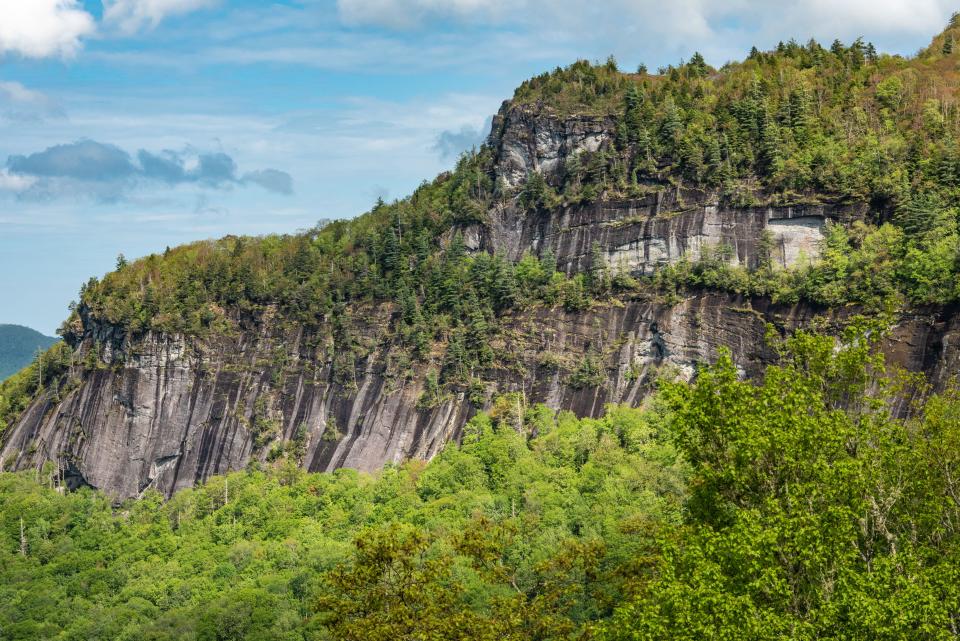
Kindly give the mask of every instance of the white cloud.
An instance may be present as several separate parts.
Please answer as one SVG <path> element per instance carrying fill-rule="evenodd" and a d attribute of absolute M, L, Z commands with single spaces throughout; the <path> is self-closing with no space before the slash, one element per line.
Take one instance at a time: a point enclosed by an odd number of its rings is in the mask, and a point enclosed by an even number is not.
<path fill-rule="evenodd" d="M 26 191 L 37 182 L 36 178 L 28 176 L 22 176 L 8 173 L 4 170 L 0 170 L 0 192 L 9 192 L 20 193 Z"/>
<path fill-rule="evenodd" d="M 343 20 L 350 24 L 378 24 L 394 28 L 410 28 L 432 18 L 443 18 L 495 20 L 502 19 L 525 9 L 528 4 L 527 0 L 337 0 L 338 10 Z"/>
<path fill-rule="evenodd" d="M 955 7 L 952 2 L 940 0 L 846 0 L 840 3 L 833 0 L 807 0 L 791 2 L 787 11 L 780 13 L 780 19 L 788 26 L 795 26 L 816 33 L 841 32 L 849 37 L 856 33 L 905 33 L 934 35 L 946 26 L 946 21 Z M 767 19 L 772 22 L 777 17 L 767 10 Z"/>
<path fill-rule="evenodd" d="M 31 58 L 59 57 L 72 57 L 81 47 L 81 39 L 95 32 L 95 23 L 93 17 L 83 9 L 76 0 L 0 0 L 0 54 L 12 53 Z"/>
<path fill-rule="evenodd" d="M 543 44 L 571 43 L 590 54 L 601 44 L 610 52 L 627 55 L 640 51 L 657 51 L 669 57 L 696 49 L 718 56 L 740 57 L 752 45 L 771 46 L 781 39 L 815 37 L 828 42 L 834 38 L 850 40 L 862 35 L 897 49 L 920 35 L 932 35 L 943 29 L 954 7 L 949 0 L 752 0 L 670 0 L 605 0 L 601 2 L 570 0 L 336 0 L 340 18 L 348 24 L 402 30 L 452 19 L 466 25 L 495 25 L 517 27 L 527 34 L 531 50 Z"/>
<path fill-rule="evenodd" d="M 40 92 L 35 91 L 27 88 L 19 82 L 4 82 L 0 81 L 0 97 L 11 102 L 22 104 L 37 104 L 46 101 L 46 96 Z"/>
<path fill-rule="evenodd" d="M 0 120 L 4 119 L 14 121 L 41 121 L 48 118 L 61 117 L 65 115 L 59 104 L 44 93 L 30 89 L 18 82 L 12 81 L 0 81 Z"/>
<path fill-rule="evenodd" d="M 218 0 L 104 0 L 104 21 L 118 28 L 122 33 L 131 34 L 146 28 L 154 28 L 167 17 L 186 14 L 201 9 L 211 7 L 218 4 Z"/>

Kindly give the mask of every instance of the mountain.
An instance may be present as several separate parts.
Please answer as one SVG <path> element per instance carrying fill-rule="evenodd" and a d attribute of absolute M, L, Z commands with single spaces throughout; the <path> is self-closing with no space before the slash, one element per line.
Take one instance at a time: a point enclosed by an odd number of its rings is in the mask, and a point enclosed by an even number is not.
<path fill-rule="evenodd" d="M 315 472 L 347 467 L 369 471 L 410 458 L 431 459 L 480 411 L 537 404 L 598 417 L 607 403 L 641 404 L 665 370 L 688 378 L 728 349 L 739 372 L 754 377 L 777 355 L 764 337 L 811 325 L 838 332 L 856 314 L 882 315 L 891 331 L 885 345 L 895 364 L 925 373 L 935 390 L 949 382 L 958 360 L 957 204 L 960 200 L 960 123 L 954 98 L 958 87 L 954 24 L 914 58 L 880 55 L 868 44 L 786 44 L 714 70 L 700 56 L 655 74 L 621 72 L 614 63 L 577 63 L 526 81 L 498 111 L 486 144 L 405 199 L 295 235 L 203 241 L 142 258 L 83 285 L 78 306 L 61 330 L 66 341 L 47 355 L 41 390 L 29 369 L 0 388 L 1 461 L 18 470 L 53 461 L 70 485 L 88 484 L 122 499 L 153 488 L 168 496 L 219 473 L 286 460 Z"/>
<path fill-rule="evenodd" d="M 36 331 L 29 328 L 17 325 L 0 325 L 0 382 L 25 367 L 36 357 L 38 350 L 46 350 L 59 339 L 45 336 Z"/>
<path fill-rule="evenodd" d="M 297 640 L 591 640 L 956 639 L 960 628 L 960 322 L 956 82 L 958 14 L 930 47 L 909 60 L 878 55 L 868 43 L 785 45 L 715 71 L 700 59 L 650 76 L 582 62 L 529 81 L 500 109 L 487 144 L 409 198 L 303 234 L 194 243 L 131 263 L 85 285 L 58 343 L 0 388 L 0 630 L 4 639 Z"/>

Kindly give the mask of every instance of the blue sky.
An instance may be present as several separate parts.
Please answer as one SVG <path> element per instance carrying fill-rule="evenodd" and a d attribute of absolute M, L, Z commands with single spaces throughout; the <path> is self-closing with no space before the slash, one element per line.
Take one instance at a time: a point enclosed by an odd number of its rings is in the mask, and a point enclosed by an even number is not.
<path fill-rule="evenodd" d="M 759 1 L 658 0 L 307 0 L 276 2 L 241 0 L 0 0 L 0 323 L 22 323 L 53 334 L 83 281 L 111 269 L 119 252 L 131 259 L 187 241 L 224 235 L 296 231 L 325 218 L 352 217 L 368 209 L 378 196 L 397 199 L 453 163 L 458 152 L 480 142 L 490 117 L 523 79 L 579 58 L 602 59 L 614 54 L 624 69 L 645 61 L 651 70 L 701 51 L 713 65 L 740 58 L 753 45 L 767 49 L 788 38 L 850 41 L 863 35 L 883 51 L 908 54 L 922 47 L 946 23 L 952 8 L 940 0 Z"/>

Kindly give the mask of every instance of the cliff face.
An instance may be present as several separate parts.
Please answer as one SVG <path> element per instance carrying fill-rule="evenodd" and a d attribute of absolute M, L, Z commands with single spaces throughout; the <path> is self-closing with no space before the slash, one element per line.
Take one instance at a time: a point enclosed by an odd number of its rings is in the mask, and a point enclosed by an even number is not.
<path fill-rule="evenodd" d="M 5 469 L 25 469 L 55 462 L 69 484 L 90 484 L 120 498 L 135 496 L 152 487 L 167 495 L 216 474 L 286 455 L 313 471 L 348 467 L 370 470 L 411 457 L 429 458 L 458 434 L 469 417 L 505 392 L 523 392 L 520 403 L 541 402 L 582 415 L 598 415 L 606 402 L 640 403 L 658 369 L 671 366 L 687 377 L 727 346 L 745 375 L 756 373 L 767 358 L 763 338 L 768 321 L 788 331 L 806 322 L 818 311 L 805 307 L 784 308 L 732 296 L 704 293 L 672 305 L 654 300 L 632 300 L 576 314 L 538 308 L 506 318 L 496 344 L 497 368 L 480 374 L 487 387 L 481 393 L 432 396 L 425 392 L 429 365 L 412 361 L 392 340 L 395 311 L 389 304 L 351 310 L 350 345 L 333 345 L 329 331 L 292 328 L 269 313 L 241 321 L 239 333 L 207 340 L 155 334 L 133 337 L 83 316 L 77 361 L 68 376 L 75 383 L 44 393 L 3 436 L 0 460 Z M 686 257 L 695 260 L 706 247 L 722 244 L 732 247 L 732 262 L 755 264 L 761 242 L 772 244 L 774 259 L 784 266 L 815 256 L 826 220 L 845 221 L 863 215 L 865 207 L 831 205 L 733 208 L 722 204 L 716 195 L 673 188 L 626 201 L 607 199 L 545 211 L 524 212 L 513 199 L 493 207 L 485 224 L 461 228 L 469 249 L 502 252 L 512 258 L 553 249 L 560 268 L 569 273 L 588 269 L 593 245 L 599 246 L 612 267 L 651 274 L 658 266 Z M 559 184 L 565 162 L 580 150 L 597 151 L 612 140 L 613 124 L 609 119 L 585 117 L 561 119 L 539 109 L 506 104 L 495 120 L 491 139 L 498 181 L 517 187 L 531 171 L 541 171 L 549 183 Z M 960 324 L 952 314 L 904 317 L 887 347 L 898 363 L 930 373 L 937 384 L 945 383 L 960 356 L 954 347 Z"/>
<path fill-rule="evenodd" d="M 624 200 L 605 198 L 589 203 L 565 206 L 549 211 L 525 211 L 515 199 L 490 210 L 487 224 L 470 228 L 465 235 L 477 247 L 503 252 L 515 260 L 527 251 L 540 255 L 549 248 L 556 254 L 559 267 L 570 273 L 588 269 L 593 245 L 597 244 L 611 266 L 632 272 L 651 274 L 659 267 L 684 257 L 695 262 L 707 247 L 725 246 L 732 250 L 731 262 L 754 267 L 765 235 L 771 245 L 771 258 L 783 267 L 816 257 L 826 221 L 847 222 L 867 214 L 865 204 L 808 204 L 793 206 L 733 207 L 722 203 L 717 193 L 656 185 L 643 197 Z M 541 172 L 548 185 L 559 186 L 565 180 L 565 165 L 575 157 L 597 151 L 612 144 L 616 125 L 609 118 L 577 116 L 562 119 L 541 108 L 506 103 L 494 120 L 489 144 L 496 152 L 496 177 L 510 188 L 517 188 L 531 172 Z"/>
<path fill-rule="evenodd" d="M 497 394 L 521 390 L 528 402 L 542 402 L 583 415 L 598 415 L 606 402 L 637 403 L 643 398 L 657 369 L 671 364 L 689 375 L 698 363 L 714 357 L 719 346 L 731 346 L 745 371 L 755 371 L 763 358 L 764 314 L 748 309 L 748 302 L 729 297 L 704 295 L 672 307 L 642 300 L 574 315 L 543 309 L 509 318 L 497 345 L 498 369 L 483 373 L 489 384 L 475 405 L 463 393 L 423 403 L 427 365 L 405 363 L 389 337 L 393 309 L 386 307 L 363 309 L 364 324 L 353 327 L 355 361 L 350 371 L 334 370 L 335 349 L 317 335 L 282 329 L 268 317 L 252 322 L 237 336 L 208 343 L 182 337 L 151 334 L 132 341 L 103 327 L 88 327 L 83 349 L 97 349 L 106 366 L 73 368 L 79 385 L 56 400 L 52 391 L 31 406 L 5 438 L 1 456 L 8 467 L 23 469 L 55 460 L 74 484 L 87 483 L 121 497 L 135 496 L 150 486 L 168 494 L 215 474 L 242 468 L 252 460 L 267 461 L 283 447 L 290 448 L 303 466 L 313 471 L 348 467 L 369 470 L 410 457 L 429 458 L 456 436 L 468 418 Z M 792 326 L 808 316 L 807 309 L 771 311 L 770 317 Z M 597 366 L 584 377 L 576 377 L 585 358 Z"/>

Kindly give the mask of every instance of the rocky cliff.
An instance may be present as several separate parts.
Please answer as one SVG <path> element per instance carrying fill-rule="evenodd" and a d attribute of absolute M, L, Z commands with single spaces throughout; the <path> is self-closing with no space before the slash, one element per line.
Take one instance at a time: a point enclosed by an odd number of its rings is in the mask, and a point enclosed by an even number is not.
<path fill-rule="evenodd" d="M 410 457 L 428 458 L 457 436 L 469 417 L 505 393 L 520 392 L 517 403 L 539 403 L 585 415 L 598 415 L 606 402 L 641 403 L 657 371 L 670 367 L 687 377 L 726 346 L 746 375 L 755 372 L 767 358 L 763 338 L 767 322 L 789 331 L 823 311 L 804 306 L 782 307 L 729 295 L 700 293 L 673 305 L 654 297 L 633 297 L 574 313 L 536 307 L 506 317 L 496 342 L 497 366 L 481 373 L 482 389 L 444 394 L 428 389 L 428 365 L 411 359 L 396 345 L 392 329 L 399 315 L 392 304 L 359 306 L 351 315 L 349 367 L 341 367 L 344 346 L 332 344 L 329 331 L 289 326 L 269 312 L 238 320 L 239 331 L 206 339 L 150 332 L 137 336 L 83 315 L 76 336 L 77 360 L 59 388 L 46 390 L 3 436 L 0 460 L 5 469 L 26 469 L 54 461 L 68 485 L 89 484 L 122 499 L 154 488 L 167 495 L 217 474 L 285 456 L 314 471 L 347 467 L 370 470 Z M 682 258 L 696 260 L 707 247 L 728 246 L 731 263 L 756 265 L 761 245 L 783 266 L 815 258 L 826 222 L 848 222 L 866 214 L 865 204 L 733 205 L 710 193 L 665 184 L 630 199 L 605 198 L 546 209 L 521 209 L 515 193 L 532 172 L 540 172 L 549 184 L 558 185 L 570 157 L 611 145 L 614 124 L 609 118 L 578 116 L 562 119 L 544 108 L 506 103 L 494 122 L 490 141 L 497 181 L 515 194 L 494 204 L 481 223 L 459 226 L 469 250 L 503 253 L 510 258 L 553 251 L 560 269 L 570 274 L 588 269 L 595 246 L 614 268 L 642 275 Z M 929 372 L 936 383 L 945 383 L 957 362 L 958 319 L 950 312 L 938 311 L 925 315 L 903 315 L 887 347 L 901 365 Z"/>

